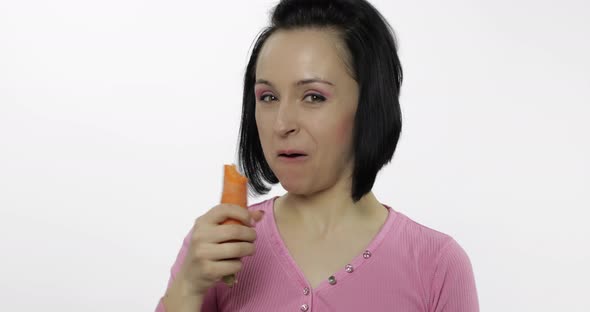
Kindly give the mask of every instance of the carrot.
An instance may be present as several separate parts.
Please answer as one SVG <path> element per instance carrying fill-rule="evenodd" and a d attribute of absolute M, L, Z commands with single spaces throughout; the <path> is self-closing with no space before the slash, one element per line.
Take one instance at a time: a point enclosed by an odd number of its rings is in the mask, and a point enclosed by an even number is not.
<path fill-rule="evenodd" d="M 225 165 L 224 166 L 224 173 L 223 190 L 221 199 L 221 203 L 224 204 L 224 203 L 237 205 L 247 210 L 247 185 L 248 179 L 237 171 L 235 164 Z M 222 277 L 223 281 L 231 288 L 237 280 L 234 274 Z M 222 225 L 229 224 L 244 224 L 239 221 L 231 218 L 229 218 L 221 223 Z"/>

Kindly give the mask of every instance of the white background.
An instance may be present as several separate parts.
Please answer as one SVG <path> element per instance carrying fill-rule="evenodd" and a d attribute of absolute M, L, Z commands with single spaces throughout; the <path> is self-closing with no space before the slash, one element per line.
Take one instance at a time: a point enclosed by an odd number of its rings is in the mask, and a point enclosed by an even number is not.
<path fill-rule="evenodd" d="M 268 11 L 276 1 L 112 1 L 1 1 L 0 6 L 0 299 L 3 311 L 152 311 L 164 290 L 177 252 L 194 219 L 219 202 L 223 164 L 235 161 L 241 102 L 243 73 L 253 39 L 267 22 Z M 374 190 L 379 200 L 427 226 L 453 236 L 468 253 L 473 264 L 482 311 L 590 311 L 589 283 L 590 135 L 590 6 L 587 1 L 398 1 L 372 1 L 396 30 L 405 77 L 402 89 L 403 131 L 393 162 L 379 174 Z M 283 192 L 279 185 L 267 196 L 249 199 L 251 204 Z"/>

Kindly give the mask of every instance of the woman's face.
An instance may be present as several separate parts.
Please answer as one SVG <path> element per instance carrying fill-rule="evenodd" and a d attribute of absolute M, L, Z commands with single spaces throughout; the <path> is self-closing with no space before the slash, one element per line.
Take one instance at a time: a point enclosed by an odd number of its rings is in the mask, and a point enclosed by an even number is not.
<path fill-rule="evenodd" d="M 346 56 L 343 44 L 333 31 L 323 30 L 301 29 L 276 32 L 267 39 L 261 51 L 257 62 L 255 91 L 256 99 L 256 122 L 265 159 L 285 190 L 297 194 L 311 194 L 330 187 L 342 179 L 350 177 L 354 159 L 352 148 L 353 125 L 358 103 L 358 85 L 349 73 L 345 62 Z M 287 157 L 281 153 L 300 153 L 306 155 L 297 157 Z"/>

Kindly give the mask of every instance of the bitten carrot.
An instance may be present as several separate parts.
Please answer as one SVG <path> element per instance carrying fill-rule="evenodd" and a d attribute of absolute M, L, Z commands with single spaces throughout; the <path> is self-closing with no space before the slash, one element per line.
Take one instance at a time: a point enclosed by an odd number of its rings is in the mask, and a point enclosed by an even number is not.
<path fill-rule="evenodd" d="M 224 172 L 223 189 L 221 201 L 222 205 L 224 203 L 237 205 L 247 210 L 247 185 L 248 179 L 237 171 L 235 164 L 227 165 L 224 165 Z M 225 276 L 221 279 L 231 288 L 238 281 L 233 273 L 232 275 Z M 240 221 L 229 218 L 220 224 L 242 224 Z"/>

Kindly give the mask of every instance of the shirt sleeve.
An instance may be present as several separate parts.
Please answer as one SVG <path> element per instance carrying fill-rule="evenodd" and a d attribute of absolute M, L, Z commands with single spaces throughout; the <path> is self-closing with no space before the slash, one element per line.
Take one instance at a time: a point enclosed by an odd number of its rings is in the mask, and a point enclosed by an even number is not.
<path fill-rule="evenodd" d="M 479 305 L 475 281 L 471 263 L 469 258 L 465 251 L 453 238 L 441 249 L 436 266 L 431 288 L 431 307 L 430 311 L 435 312 L 479 312 Z"/>
<path fill-rule="evenodd" d="M 175 261 L 170 271 L 171 273 L 168 282 L 166 290 L 167 290 L 175 279 L 182 266 L 190 245 L 192 234 L 192 228 L 184 239 L 183 243 L 178 253 Z M 201 312 L 217 312 L 216 294 L 215 287 L 211 287 L 207 292 L 203 299 L 203 303 L 201 307 Z M 166 312 L 165 308 L 163 304 L 163 297 L 161 297 L 155 310 L 155 312 Z"/>

